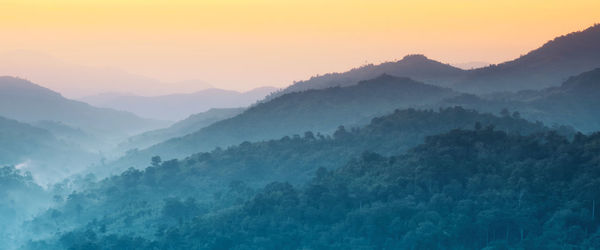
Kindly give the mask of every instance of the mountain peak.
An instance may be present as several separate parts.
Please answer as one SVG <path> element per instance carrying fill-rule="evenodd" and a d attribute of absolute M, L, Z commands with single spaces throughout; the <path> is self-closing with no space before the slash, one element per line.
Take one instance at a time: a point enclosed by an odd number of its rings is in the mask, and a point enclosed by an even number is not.
<path fill-rule="evenodd" d="M 425 61 L 429 61 L 431 60 L 422 54 L 410 54 L 405 56 L 404 56 L 402 60 L 401 61 L 409 61 L 418 62 Z"/>

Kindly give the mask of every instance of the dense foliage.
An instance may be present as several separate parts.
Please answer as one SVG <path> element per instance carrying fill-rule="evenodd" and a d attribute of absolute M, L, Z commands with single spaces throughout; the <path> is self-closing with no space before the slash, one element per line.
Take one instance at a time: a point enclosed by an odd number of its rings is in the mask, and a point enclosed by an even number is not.
<path fill-rule="evenodd" d="M 17 242 L 26 237 L 21 231 L 21 227 L 20 222 L 29 218 L 41 209 L 45 207 L 49 204 L 50 198 L 41 187 L 35 184 L 30 173 L 23 172 L 11 166 L 0 167 L 0 249 L 7 249 L 13 248 Z"/>
<path fill-rule="evenodd" d="M 572 141 L 553 132 L 528 136 L 512 135 L 489 128 L 474 130 L 455 130 L 445 134 L 428 138 L 425 143 L 400 156 L 386 157 L 373 153 L 367 153 L 336 170 L 319 169 L 311 181 L 299 187 L 280 182 L 268 184 L 245 201 L 210 213 L 198 208 L 193 201 L 165 201 L 163 211 L 171 211 L 178 216 L 179 222 L 159 228 L 153 235 L 145 237 L 108 233 L 102 224 L 92 223 L 86 227 L 63 234 L 57 242 L 38 242 L 33 245 L 70 247 L 74 249 L 111 248 L 146 249 L 291 249 L 432 249 L 531 248 L 556 249 L 597 247 L 600 243 L 600 235 L 596 204 L 600 196 L 600 133 L 588 136 L 578 134 Z"/>
<path fill-rule="evenodd" d="M 438 111 L 399 110 L 390 115 L 375 119 L 366 127 L 350 130 L 339 128 L 331 137 L 311 134 L 255 143 L 243 143 L 238 146 L 195 155 L 182 161 L 172 160 L 163 162 L 159 157 L 153 157 L 151 166 L 143 170 L 131 169 L 120 175 L 89 185 L 84 191 L 57 197 L 62 203 L 29 223 L 27 229 L 43 238 L 55 239 L 31 242 L 30 248 L 54 248 L 71 247 L 85 249 L 96 247 L 103 249 L 129 247 L 168 249 L 211 248 L 311 248 L 344 248 L 360 246 L 375 248 L 392 248 L 414 244 L 418 248 L 468 245 L 473 248 L 500 243 L 500 226 L 492 228 L 485 242 L 481 238 L 471 241 L 458 240 L 473 229 L 457 228 L 475 223 L 468 219 L 515 195 L 522 199 L 538 199 L 542 194 L 539 186 L 520 185 L 518 190 L 499 190 L 517 188 L 501 184 L 507 181 L 529 182 L 528 178 L 533 178 L 527 168 L 559 168 L 563 165 L 536 164 L 542 160 L 551 162 L 567 147 L 581 147 L 581 143 L 591 145 L 594 138 L 578 134 L 572 141 L 544 127 L 512 116 L 497 117 L 459 108 L 451 108 Z M 428 133 L 442 133 L 462 125 L 475 131 L 456 130 L 443 135 L 428 138 L 424 144 L 408 151 L 400 149 L 419 144 Z M 508 231 L 510 240 L 502 244 L 520 244 L 513 239 L 520 229 L 510 223 Z M 539 231 L 528 228 L 522 232 L 532 238 L 541 237 Z M 430 233 L 417 230 L 439 230 L 431 239 L 421 238 Z M 464 225 L 445 218 L 455 213 Z M 366 150 L 380 153 L 365 153 L 357 160 L 351 160 Z M 550 212 L 546 212 L 536 223 L 543 223 Z M 599 148 L 593 146 L 588 148 L 588 155 Z M 468 204 L 464 211 L 453 210 Z M 426 245 L 422 242 L 435 242 L 440 245 Z M 526 172 L 510 172 L 517 167 Z M 57 236 L 48 235 L 47 232 L 58 232 Z M 491 123 L 505 131 L 495 130 Z M 522 200 L 533 203 L 539 200 Z M 513 209 L 501 215 L 511 214 Z"/>

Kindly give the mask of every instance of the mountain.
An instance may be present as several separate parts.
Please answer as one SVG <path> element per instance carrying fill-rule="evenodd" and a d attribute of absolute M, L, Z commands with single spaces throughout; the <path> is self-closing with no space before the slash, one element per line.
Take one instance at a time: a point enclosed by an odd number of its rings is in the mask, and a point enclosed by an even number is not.
<path fill-rule="evenodd" d="M 199 80 L 195 80 L 175 82 L 164 82 L 148 77 L 130 73 L 120 69 L 101 67 L 91 67 L 74 64 L 46 54 L 34 51 L 19 50 L 15 51 L 11 51 L 0 54 L 0 75 L 8 75 L 28 79 L 41 85 L 59 92 L 64 95 L 70 98 L 75 98 L 109 91 L 128 92 L 138 93 L 142 95 L 155 95 L 168 93 L 187 92 L 191 90 L 199 90 L 213 87 L 211 85 Z"/>
<path fill-rule="evenodd" d="M 68 126 L 98 134 L 116 136 L 123 136 L 129 134 L 137 133 L 162 126 L 165 123 L 147 119 L 143 119 L 131 113 L 104 108 L 96 108 L 85 103 L 64 98 L 58 93 L 23 79 L 4 76 L 0 78 L 0 115 L 9 118 L 25 122 L 51 121 L 60 122 Z"/>
<path fill-rule="evenodd" d="M 320 89 L 329 87 L 354 85 L 360 81 L 369 79 L 385 73 L 393 75 L 407 77 L 430 84 L 446 87 L 451 87 L 459 91 L 479 94 L 504 91 L 516 91 L 530 89 L 537 90 L 559 85 L 569 77 L 600 67 L 600 23 L 585 30 L 558 37 L 548 42 L 542 46 L 516 59 L 502 63 L 479 68 L 474 66 L 483 66 L 483 63 L 457 64 L 461 67 L 468 67 L 465 70 L 429 59 L 422 55 L 409 55 L 398 61 L 360 67 L 341 73 L 332 73 L 313 77 L 308 80 L 297 82 L 285 89 L 275 93 L 268 98 L 273 98 L 288 93 L 313 89 Z"/>
<path fill-rule="evenodd" d="M 47 130 L 13 120 L 0 117 L 0 166 L 14 165 L 16 168 L 30 171 L 33 176 L 38 183 L 49 183 L 53 181 L 61 180 L 68 175 L 81 170 L 100 159 L 100 157 L 88 151 L 81 149 L 80 145 L 70 143 L 69 141 L 61 140 Z"/>
<path fill-rule="evenodd" d="M 48 155 L 61 145 L 62 143 L 55 138 L 50 132 L 30 125 L 13 120 L 0 117 L 0 166 L 18 164 L 30 159 L 34 155 Z"/>
<path fill-rule="evenodd" d="M 297 82 L 283 90 L 274 94 L 271 98 L 288 93 L 302 91 L 312 89 L 320 89 L 339 86 L 342 87 L 354 85 L 361 81 L 371 79 L 381 75 L 386 74 L 403 77 L 408 77 L 412 79 L 430 84 L 447 87 L 462 78 L 466 71 L 461 69 L 429 59 L 422 55 L 407 55 L 401 60 L 394 62 L 387 62 L 377 65 L 372 64 L 353 69 L 349 71 L 341 73 L 331 73 L 320 76 L 311 77 L 309 80 Z"/>
<path fill-rule="evenodd" d="M 241 92 L 211 88 L 189 94 L 177 94 L 157 96 L 138 96 L 125 94 L 109 93 L 101 94 L 83 98 L 80 100 L 95 106 L 103 107 L 126 111 L 136 114 L 142 117 L 163 120 L 180 120 L 197 113 L 204 112 L 212 108 L 231 108 L 246 107 L 262 99 L 277 89 L 270 87 L 261 87 L 245 92 Z"/>
<path fill-rule="evenodd" d="M 217 122 L 194 133 L 179 138 L 175 138 L 138 152 L 133 152 L 115 163 L 115 165 L 128 166 L 146 162 L 151 156 L 160 155 L 166 159 L 185 156 L 193 153 L 211 150 L 218 146 L 230 146 L 246 141 L 257 141 L 312 131 L 324 133 L 332 133 L 339 125 L 354 126 L 366 124 L 375 116 L 389 113 L 398 108 L 405 108 L 436 103 L 443 99 L 458 94 L 452 90 L 414 81 L 408 78 L 381 75 L 377 78 L 346 87 L 337 87 L 299 92 L 289 93 L 266 102 L 259 103 L 249 108 L 241 114 L 231 118 Z"/>
<path fill-rule="evenodd" d="M 150 131 L 128 138 L 126 142 L 121 143 L 119 146 L 122 152 L 133 149 L 143 149 L 155 144 L 165 141 L 172 138 L 179 137 L 195 132 L 216 122 L 233 117 L 243 112 L 245 108 L 227 108 L 223 109 L 211 109 L 205 112 L 192 115 L 185 119 L 174 124 L 167 128 Z"/>
<path fill-rule="evenodd" d="M 489 94 L 489 95 L 478 96 L 467 94 L 447 99 L 437 105 L 444 107 L 458 105 L 486 112 L 500 112 L 503 108 L 514 112 L 517 111 L 519 115 L 530 120 L 538 120 L 550 125 L 557 126 L 564 125 L 571 126 L 580 131 L 585 132 L 594 132 L 600 130 L 600 118 L 598 110 L 600 103 L 600 68 L 598 68 L 569 78 L 558 87 L 551 87 L 540 90 L 534 90 L 520 91 L 515 93 L 511 92 Z"/>
<path fill-rule="evenodd" d="M 93 135 L 81 129 L 69 126 L 63 123 L 58 121 L 53 121 L 44 120 L 40 121 L 29 123 L 34 126 L 48 131 L 52 133 L 57 139 L 76 145 L 81 148 L 87 151 L 95 152 L 99 149 L 112 147 L 112 145 L 107 145 L 108 142 L 103 140 L 96 135 Z"/>
<path fill-rule="evenodd" d="M 600 130 L 600 113 L 598 109 L 600 106 L 600 68 L 595 69 L 570 78 L 559 87 L 550 88 L 539 92 L 535 98 L 530 98 L 527 104 L 532 109 L 531 113 L 535 114 L 534 118 L 538 118 L 560 124 L 567 124 L 586 132 L 592 132 Z"/>
<path fill-rule="evenodd" d="M 486 93 L 500 91 L 515 91 L 529 89 L 541 89 L 554 86 L 558 86 L 569 77 L 600 67 L 600 23 L 581 31 L 575 32 L 555 38 L 542 46 L 514 60 L 482 68 L 471 70 L 465 79 L 452 86 L 459 90 L 475 93 Z"/>

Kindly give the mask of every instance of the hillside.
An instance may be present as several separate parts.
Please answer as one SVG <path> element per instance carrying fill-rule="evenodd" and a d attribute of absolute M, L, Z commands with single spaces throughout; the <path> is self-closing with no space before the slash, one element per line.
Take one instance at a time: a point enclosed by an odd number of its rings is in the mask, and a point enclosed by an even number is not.
<path fill-rule="evenodd" d="M 156 238 L 143 239 L 124 236 L 117 239 L 102 233 L 94 233 L 98 238 L 84 238 L 94 228 L 90 226 L 71 234 L 66 245 L 77 246 L 83 241 L 94 246 L 109 246 L 113 244 L 167 247 L 175 246 L 236 249 L 300 247 L 310 249 L 353 249 L 363 246 L 367 249 L 560 249 L 566 245 L 573 248 L 594 249 L 598 244 L 600 222 L 597 218 L 597 190 L 600 186 L 598 171 L 595 167 L 598 163 L 600 136 L 581 136 L 573 142 L 552 133 L 530 137 L 511 135 L 492 130 L 466 131 L 459 130 L 431 138 L 423 145 L 404 155 L 389 157 L 368 153 L 334 171 L 319 170 L 308 184 L 298 187 L 282 182 L 274 182 L 248 196 L 249 200 L 212 213 L 203 212 L 201 204 L 179 201 L 165 202 L 164 212 L 190 211 L 179 215 L 182 224 L 173 223 Z M 244 195 L 235 185 L 229 192 Z"/>
<path fill-rule="evenodd" d="M 19 247 L 18 242 L 22 240 L 27 233 L 22 231 L 22 222 L 47 209 L 51 201 L 51 197 L 46 193 L 44 189 L 33 180 L 32 176 L 11 166 L 3 166 L 0 162 L 0 198 L 0 221 L 2 221 L 2 227 L 0 227 L 0 248 L 5 249 L 15 249 Z"/>
<path fill-rule="evenodd" d="M 600 107 L 600 68 L 569 78 L 560 87 L 550 88 L 539 92 L 537 97 L 529 101 L 529 106 L 533 109 L 532 113 L 546 120 L 561 124 L 567 124 L 586 132 L 591 132 L 600 130 L 600 113 L 598 107 Z"/>
<path fill-rule="evenodd" d="M 102 107 L 131 112 L 141 117 L 162 120 L 178 121 L 197 113 L 205 112 L 212 108 L 233 108 L 246 107 L 255 103 L 277 89 L 270 87 L 261 87 L 245 92 L 239 92 L 235 91 L 211 88 L 188 94 L 174 94 L 158 96 L 140 96 L 121 94 L 102 94 L 83 98 L 80 100 L 98 107 Z"/>
<path fill-rule="evenodd" d="M 141 134 L 133 136 L 129 138 L 117 146 L 124 152 L 133 149 L 143 149 L 153 145 L 167 140 L 172 138 L 185 136 L 185 135 L 190 134 L 219 121 L 233 117 L 241 113 L 246 109 L 243 108 L 226 108 L 222 109 L 211 109 L 205 112 L 192 115 L 187 118 L 176 123 L 166 128 L 145 132 Z"/>
<path fill-rule="evenodd" d="M 30 125 L 13 120 L 0 117 L 0 166 L 19 164 L 36 155 L 41 156 L 56 153 L 54 149 L 61 144 L 50 132 Z"/>
<path fill-rule="evenodd" d="M 516 91 L 530 89 L 538 90 L 559 85 L 571 76 L 600 67 L 600 25 L 595 25 L 582 31 L 572 33 L 555 38 L 538 48 L 516 59 L 495 65 L 465 70 L 432 60 L 422 55 L 409 55 L 398 61 L 360 67 L 341 73 L 331 73 L 320 76 L 316 76 L 304 81 L 297 82 L 287 88 L 273 94 L 268 98 L 273 98 L 287 93 L 338 86 L 349 86 L 385 73 L 397 76 L 407 77 L 430 84 L 453 88 L 459 91 L 478 94 L 505 91 Z"/>
<path fill-rule="evenodd" d="M 311 77 L 309 80 L 297 82 L 283 90 L 274 94 L 270 98 L 276 97 L 284 94 L 312 89 L 321 89 L 340 86 L 343 87 L 354 85 L 362 81 L 374 78 L 383 74 L 387 74 L 402 77 L 406 77 L 429 84 L 446 87 L 450 86 L 464 75 L 465 71 L 458 68 L 429 59 L 422 55 L 407 55 L 402 59 L 395 62 L 387 62 L 376 65 L 368 65 L 357 68 L 341 73 L 331 73 L 320 76 Z"/>
<path fill-rule="evenodd" d="M 0 167 L 13 165 L 25 171 L 30 171 L 34 179 L 39 183 L 46 184 L 53 181 L 58 181 L 71 174 L 81 171 L 91 164 L 98 162 L 100 160 L 100 156 L 85 150 L 79 144 L 74 144 L 70 141 L 59 138 L 46 130 L 13 120 L 0 117 Z"/>
<path fill-rule="evenodd" d="M 555 126 L 565 125 L 573 127 L 578 130 L 584 132 L 594 132 L 600 130 L 600 116 L 598 116 L 598 108 L 600 104 L 600 68 L 571 77 L 557 87 L 552 87 L 540 90 L 536 90 L 522 91 L 514 93 L 500 93 L 482 96 L 468 95 L 463 95 L 444 100 L 437 105 L 442 107 L 458 105 L 486 112 L 499 112 L 505 108 L 512 112 L 518 111 L 519 115 L 527 119 L 535 121 L 538 120 L 550 125 Z"/>
<path fill-rule="evenodd" d="M 52 249 L 64 247 L 143 248 L 275 248 L 292 243 L 308 248 L 318 248 L 325 245 L 351 249 L 359 242 L 364 245 L 395 249 L 412 244 L 417 249 L 429 249 L 437 246 L 482 248 L 486 246 L 551 246 L 594 239 L 590 235 L 574 233 L 576 237 L 555 237 L 573 226 L 595 230 L 599 222 L 589 222 L 592 193 L 588 188 L 598 186 L 593 180 L 597 174 L 591 167 L 598 162 L 598 136 L 576 135 L 573 141 L 521 119 L 478 114 L 455 107 L 441 112 L 407 110 L 376 119 L 366 128 L 350 132 L 336 132 L 333 138 L 305 136 L 258 143 L 245 143 L 233 148 L 195 155 L 183 161 L 161 161 L 155 158 L 151 167 L 141 171 L 132 169 L 98 183 L 84 193 L 73 194 L 63 205 L 47 212 L 31 224 L 32 233 L 52 231 L 55 226 L 71 226 L 75 229 L 46 241 L 31 242 L 31 246 Z M 471 130 L 454 130 L 427 138 L 423 144 L 398 155 L 388 157 L 355 148 L 354 138 L 361 142 L 373 135 L 388 134 L 388 141 L 402 148 L 405 138 L 395 136 L 399 132 L 425 124 L 435 127 L 452 126 L 449 122 L 461 123 L 465 118 L 487 121 Z M 280 179 L 284 173 L 288 178 L 298 176 L 299 164 L 304 164 L 308 183 L 294 187 Z M 491 128 L 495 121 L 513 132 L 508 133 Z M 119 211 L 100 218 L 101 211 Z M 276 181 L 257 189 L 256 183 Z M 411 116 L 417 124 L 403 124 Z M 567 167 L 578 174 L 564 174 Z M 576 219 L 568 225 L 562 221 Z"/>
<path fill-rule="evenodd" d="M 238 144 L 244 141 L 257 141 L 276 138 L 293 134 L 301 134 L 307 131 L 312 131 L 324 133 L 331 133 L 340 125 L 351 126 L 368 123 L 370 119 L 378 115 L 387 114 L 398 108 L 414 107 L 427 104 L 435 103 L 456 93 L 451 90 L 421 83 L 407 78 L 401 78 L 388 75 L 383 75 L 377 78 L 347 87 L 337 87 L 318 90 L 312 90 L 287 94 L 269 101 L 255 105 L 238 116 L 218 122 L 191 134 L 161 143 L 123 158 L 116 164 L 129 166 L 145 162 L 154 155 L 161 155 L 164 159 L 183 157 L 193 153 L 211 150 L 218 146 L 222 147 Z"/>
<path fill-rule="evenodd" d="M 23 79 L 3 76 L 5 77 L 0 77 L 0 115 L 9 118 L 25 122 L 37 122 L 43 120 L 61 122 L 69 126 L 98 134 L 114 136 L 121 136 L 154 128 L 161 126 L 162 122 L 140 118 L 130 113 L 104 108 L 97 108 L 84 103 L 67 99 L 63 97 L 58 93 L 35 84 Z"/>
<path fill-rule="evenodd" d="M 453 86 L 458 90 L 476 93 L 486 93 L 500 91 L 515 91 L 529 89 L 541 89 L 549 87 L 558 86 L 571 76 L 600 67 L 600 23 L 581 31 L 575 32 L 555 38 L 542 46 L 514 60 L 478 69 L 471 70 L 466 78 Z"/>

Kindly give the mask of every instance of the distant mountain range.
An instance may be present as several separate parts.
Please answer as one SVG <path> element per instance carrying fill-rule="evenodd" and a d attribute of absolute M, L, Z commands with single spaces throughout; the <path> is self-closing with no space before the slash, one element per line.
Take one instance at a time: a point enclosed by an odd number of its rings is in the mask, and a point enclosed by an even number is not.
<path fill-rule="evenodd" d="M 137 164 L 145 162 L 154 155 L 160 155 L 166 158 L 182 157 L 193 153 L 210 150 L 218 146 L 230 146 L 246 141 L 254 141 L 277 138 L 287 135 L 301 134 L 307 131 L 326 133 L 332 133 L 339 125 L 356 126 L 367 123 L 375 116 L 389 113 L 398 108 L 416 107 L 435 103 L 459 94 L 449 89 L 425 84 L 407 78 L 403 78 L 386 75 L 382 75 L 376 78 L 348 87 L 338 87 L 305 91 L 287 94 L 251 107 L 241 114 L 234 117 L 217 122 L 196 132 L 179 138 L 175 138 L 140 151 L 129 154 L 117 163 L 126 165 Z"/>
<path fill-rule="evenodd" d="M 96 67 L 91 67 L 79 65 L 58 59 L 52 56 L 33 51 L 20 50 L 18 51 L 12 51 L 0 54 L 0 75 L 14 76 L 24 78 L 56 91 L 70 98 L 77 98 L 98 93 L 113 91 L 138 93 L 142 95 L 155 95 L 190 91 L 190 89 L 199 90 L 213 87 L 212 85 L 200 80 L 194 80 L 170 82 L 164 82 L 148 77 L 130 73 L 116 68 Z"/>
<path fill-rule="evenodd" d="M 453 83 L 464 77 L 465 71 L 450 65 L 441 63 L 430 59 L 422 55 L 408 55 L 401 60 L 394 62 L 388 62 L 377 65 L 368 65 L 353 69 L 343 73 L 331 73 L 320 76 L 316 76 L 304 81 L 300 81 L 272 95 L 271 98 L 282 95 L 287 93 L 296 92 L 312 89 L 320 89 L 334 87 L 342 87 L 354 85 L 361 81 L 365 80 L 372 79 L 383 74 L 388 74 L 396 76 L 408 77 L 417 81 L 420 81 L 435 85 L 448 87 Z"/>
<path fill-rule="evenodd" d="M 385 73 L 397 76 L 407 77 L 430 84 L 446 87 L 451 87 L 460 91 L 479 94 L 506 91 L 517 91 L 531 89 L 541 89 L 559 85 L 569 77 L 600 67 L 600 25 L 595 25 L 585 30 L 576 32 L 553 39 L 542 46 L 514 60 L 481 68 L 465 70 L 430 59 L 422 55 L 409 55 L 398 61 L 360 67 L 343 73 L 332 73 L 313 77 L 308 80 L 297 82 L 285 89 L 274 94 L 270 98 L 293 92 L 339 86 L 349 86 Z"/>
<path fill-rule="evenodd" d="M 85 103 L 64 98 L 58 93 L 35 84 L 27 80 L 5 76 L 0 78 L 0 116 L 2 116 L 24 122 L 31 123 L 42 121 L 51 121 L 60 122 L 68 126 L 84 130 L 96 134 L 115 136 L 124 136 L 164 126 L 165 122 L 141 118 L 131 113 L 105 108 L 97 108 Z"/>
<path fill-rule="evenodd" d="M 510 110 L 505 116 L 523 117 L 533 121 L 541 121 L 550 125 L 566 125 L 582 131 L 595 131 L 600 129 L 600 120 L 597 109 L 600 104 L 600 68 L 571 78 L 559 87 L 553 87 L 540 90 L 477 96 L 453 91 L 449 89 L 425 84 L 406 78 L 384 75 L 352 86 L 310 90 L 289 93 L 255 105 L 239 115 L 218 122 L 182 137 L 169 140 L 131 154 L 118 161 L 117 165 L 130 165 L 145 162 L 153 155 L 160 155 L 167 158 L 177 158 L 197 152 L 212 150 L 214 147 L 234 145 L 245 141 L 257 141 L 276 138 L 287 135 L 302 134 L 304 130 L 331 134 L 338 125 L 355 126 L 368 123 L 372 117 L 386 114 L 397 108 L 415 107 L 420 108 L 430 108 L 460 106 L 485 112 L 499 113 L 504 109 Z M 570 131 L 568 127 L 562 128 L 554 127 L 562 131 Z"/>
<path fill-rule="evenodd" d="M 433 108 L 459 105 L 484 112 L 498 112 L 503 109 L 519 112 L 514 114 L 534 121 L 538 120 L 550 125 L 568 125 L 585 132 L 600 130 L 600 121 L 596 113 L 600 98 L 600 69 L 579 74 L 600 63 L 600 24 L 584 30 L 554 39 L 538 49 L 510 62 L 472 70 L 465 70 L 429 59 L 421 55 L 409 55 L 399 61 L 361 67 L 344 73 L 333 73 L 299 82 L 273 94 L 274 88 L 265 87 L 242 93 L 217 89 L 209 89 L 190 94 L 177 94 L 151 97 L 117 94 L 104 94 L 83 98 L 87 103 L 108 108 L 99 108 L 77 101 L 67 99 L 55 92 L 22 79 L 7 77 L 0 77 L 0 116 L 32 124 L 52 133 L 57 138 L 81 145 L 88 141 L 108 135 L 120 138 L 135 135 L 120 144 L 119 150 L 132 150 L 116 164 L 129 166 L 145 162 L 155 154 L 167 158 L 182 157 L 195 153 L 233 145 L 246 141 L 259 141 L 312 131 L 323 133 L 333 133 L 339 125 L 358 126 L 369 123 L 373 117 L 387 114 L 398 108 Z M 138 116 L 171 120 L 184 120 L 164 129 L 166 123 L 142 118 Z M 518 92 L 506 92 L 506 90 L 522 90 Z M 256 102 L 270 93 L 262 102 Z"/>
<path fill-rule="evenodd" d="M 260 100 L 278 89 L 271 87 L 261 87 L 245 92 L 241 92 L 212 88 L 188 94 L 175 94 L 149 97 L 115 93 L 108 93 L 91 96 L 80 99 L 80 100 L 95 106 L 109 108 L 131 112 L 142 117 L 163 120 L 168 120 L 175 121 L 183 119 L 193 114 L 204 112 L 212 108 L 233 108 L 246 107 Z"/>

